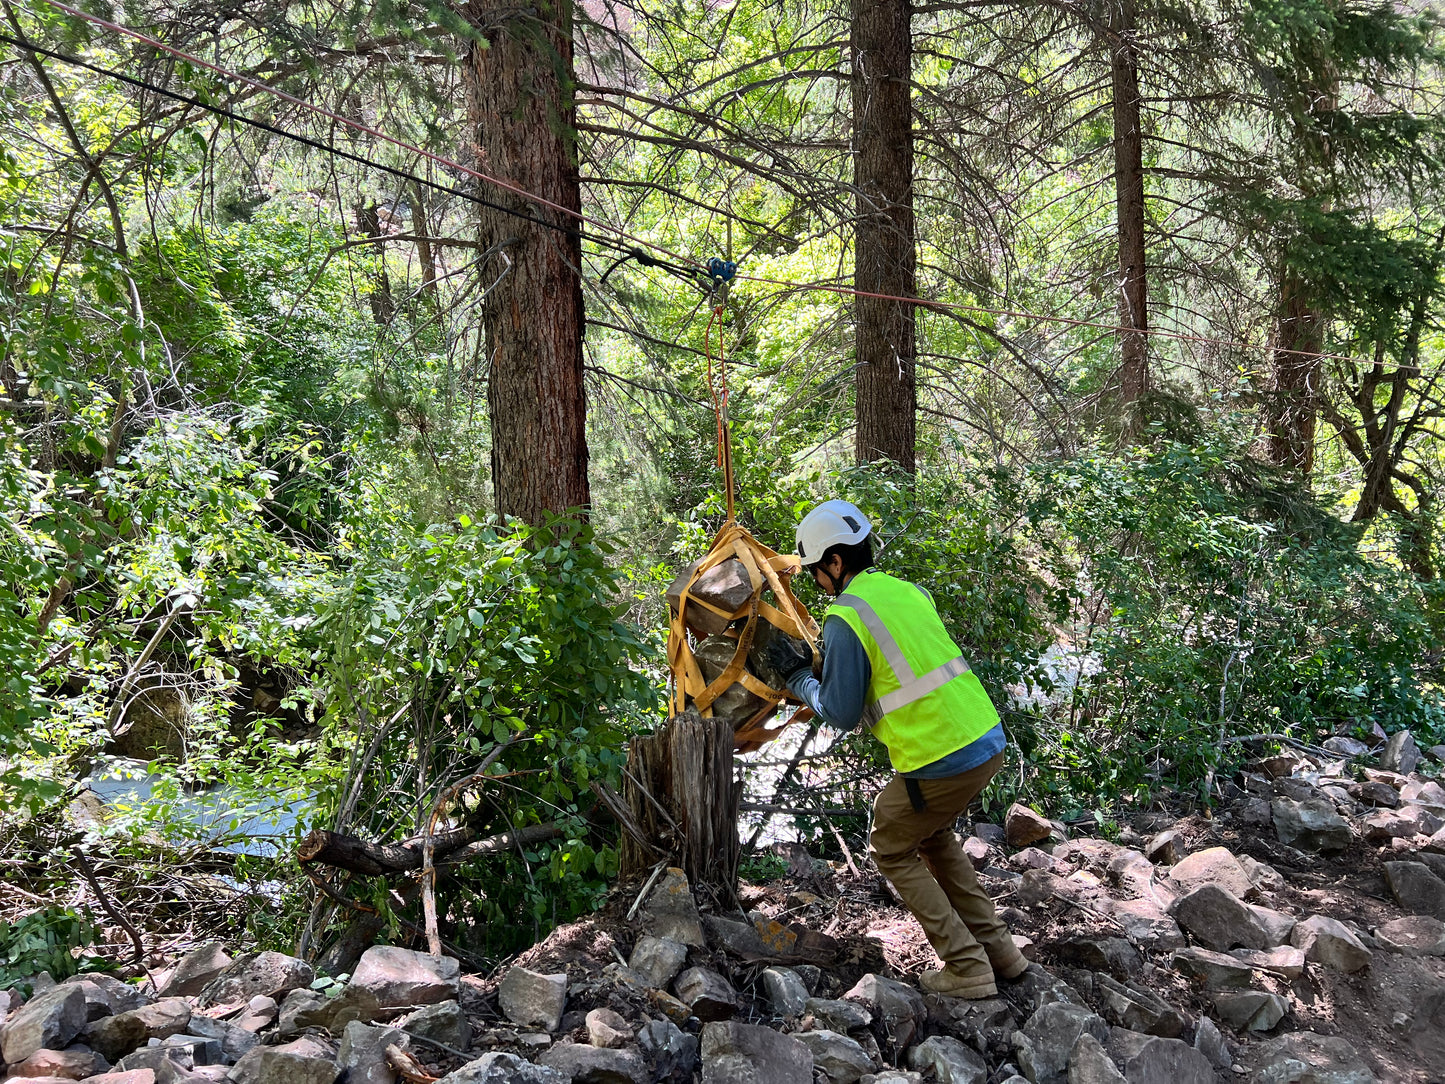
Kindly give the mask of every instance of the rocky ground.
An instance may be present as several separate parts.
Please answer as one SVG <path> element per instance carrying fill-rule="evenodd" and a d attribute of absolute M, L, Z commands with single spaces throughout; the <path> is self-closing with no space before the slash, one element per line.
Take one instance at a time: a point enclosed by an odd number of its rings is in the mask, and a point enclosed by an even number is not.
<path fill-rule="evenodd" d="M 1113 839 L 1077 838 L 1025 807 L 1013 807 L 1004 825 L 974 824 L 966 847 L 1034 966 L 991 1001 L 963 1001 L 920 994 L 914 975 L 936 963 L 915 922 L 890 898 L 886 882 L 850 861 L 831 865 L 788 850 L 789 876 L 765 885 L 744 885 L 734 905 L 700 907 L 681 870 L 660 870 L 650 884 L 620 887 L 605 910 L 557 931 L 495 975 L 463 975 L 456 961 L 383 945 L 368 950 L 345 986 L 318 982 L 308 963 L 273 951 L 231 957 L 220 944 L 199 945 L 141 988 L 100 974 L 53 984 L 41 975 L 28 1003 L 11 992 L 0 1044 L 11 1084 L 76 1080 L 128 1084 L 229 1080 L 238 1084 L 421 1084 L 440 1078 L 447 1084 L 854 1084 L 1099 1084 L 1187 1084 L 1242 1080 L 1281 1084 L 1445 1081 L 1445 792 L 1406 734 L 1376 752 L 1350 738 L 1330 739 L 1325 748 L 1256 762 L 1240 775 L 1214 817 L 1145 815 Z"/>

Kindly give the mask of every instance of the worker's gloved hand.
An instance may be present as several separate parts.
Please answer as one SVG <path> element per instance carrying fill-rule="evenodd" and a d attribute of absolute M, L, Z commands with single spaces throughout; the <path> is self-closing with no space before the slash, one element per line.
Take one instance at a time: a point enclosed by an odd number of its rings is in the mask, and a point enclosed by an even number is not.
<path fill-rule="evenodd" d="M 777 635 L 766 644 L 763 651 L 765 662 L 789 684 L 800 672 L 811 670 L 812 660 L 812 652 L 808 645 L 784 635 Z"/>

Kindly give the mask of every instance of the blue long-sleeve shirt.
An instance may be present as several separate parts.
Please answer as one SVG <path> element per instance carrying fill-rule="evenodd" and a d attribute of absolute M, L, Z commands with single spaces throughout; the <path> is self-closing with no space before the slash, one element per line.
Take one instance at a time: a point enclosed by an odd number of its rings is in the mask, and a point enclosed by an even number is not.
<path fill-rule="evenodd" d="M 809 670 L 798 671 L 789 683 L 789 690 L 811 708 L 828 725 L 848 732 L 860 723 L 871 678 L 871 664 L 861 641 L 847 622 L 835 616 L 824 620 L 823 631 L 824 657 L 821 681 Z M 975 741 L 934 762 L 904 774 L 909 777 L 924 779 L 947 778 L 969 770 L 991 759 L 1004 749 L 1005 741 L 1002 725 L 998 724 Z"/>

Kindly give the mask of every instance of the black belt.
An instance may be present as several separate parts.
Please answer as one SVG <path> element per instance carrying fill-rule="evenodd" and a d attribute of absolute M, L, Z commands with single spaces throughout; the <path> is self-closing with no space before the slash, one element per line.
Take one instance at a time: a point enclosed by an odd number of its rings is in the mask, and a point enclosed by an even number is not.
<path fill-rule="evenodd" d="M 905 786 L 913 811 L 919 813 L 926 811 L 927 807 L 918 779 L 910 777 L 904 777 Z"/>

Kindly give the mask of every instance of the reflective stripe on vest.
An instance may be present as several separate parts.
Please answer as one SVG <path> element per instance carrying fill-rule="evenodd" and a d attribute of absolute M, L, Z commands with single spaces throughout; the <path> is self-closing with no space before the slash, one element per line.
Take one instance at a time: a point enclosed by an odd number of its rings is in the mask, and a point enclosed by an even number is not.
<path fill-rule="evenodd" d="M 837 617 L 850 625 L 864 647 L 873 668 L 862 719 L 888 747 L 894 768 L 907 773 L 949 755 L 983 736 L 999 722 L 998 715 L 978 679 L 943 626 L 930 597 L 918 586 L 873 570 L 857 575 L 829 609 L 825 618 Z"/>

